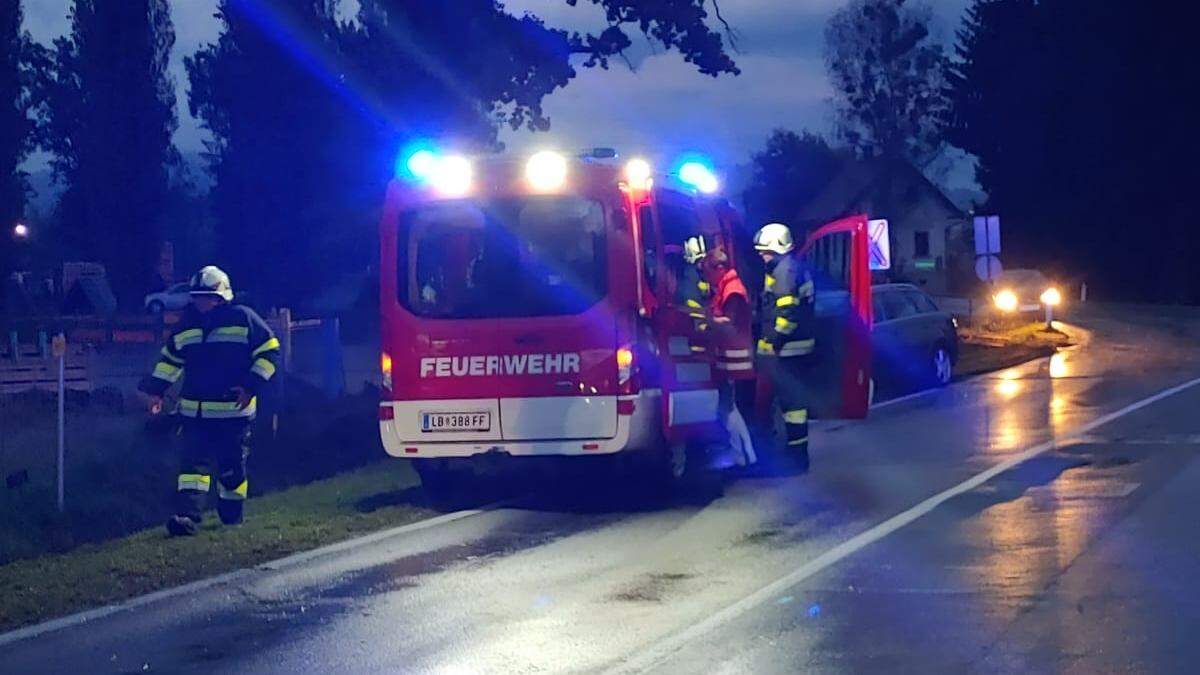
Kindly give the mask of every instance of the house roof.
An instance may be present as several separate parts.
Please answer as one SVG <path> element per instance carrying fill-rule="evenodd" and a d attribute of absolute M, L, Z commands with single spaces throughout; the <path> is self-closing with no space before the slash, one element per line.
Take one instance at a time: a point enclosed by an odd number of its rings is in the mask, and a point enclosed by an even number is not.
<path fill-rule="evenodd" d="M 945 213 L 947 219 L 958 219 L 966 216 L 949 198 L 919 171 L 905 161 L 874 159 L 870 160 L 846 159 L 824 189 L 797 214 L 797 220 L 801 223 L 825 222 L 856 213 L 865 212 L 899 222 L 903 221 L 906 215 L 918 206 L 931 203 Z"/>

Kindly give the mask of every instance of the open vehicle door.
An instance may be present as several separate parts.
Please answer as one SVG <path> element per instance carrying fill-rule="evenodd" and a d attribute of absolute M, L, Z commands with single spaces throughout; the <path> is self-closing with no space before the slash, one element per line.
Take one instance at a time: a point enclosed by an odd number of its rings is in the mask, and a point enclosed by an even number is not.
<path fill-rule="evenodd" d="M 870 332 L 873 319 L 869 262 L 869 236 L 867 215 L 856 215 L 827 224 L 811 233 L 800 251 L 813 274 L 816 288 L 817 344 L 817 360 L 813 390 L 813 411 L 816 416 L 826 418 L 866 418 L 870 402 L 871 362 Z"/>
<path fill-rule="evenodd" d="M 707 302 L 698 307 L 687 305 L 688 292 L 701 280 L 694 267 L 684 261 L 682 244 L 690 236 L 703 235 L 711 240 L 717 236 L 719 227 L 714 214 L 698 208 L 690 197 L 670 190 L 654 190 L 653 208 L 640 207 L 639 212 L 646 283 L 654 289 L 655 307 L 650 327 L 657 352 L 658 382 L 662 389 L 664 434 L 669 441 L 684 440 L 719 433 L 718 400 L 705 314 Z"/>

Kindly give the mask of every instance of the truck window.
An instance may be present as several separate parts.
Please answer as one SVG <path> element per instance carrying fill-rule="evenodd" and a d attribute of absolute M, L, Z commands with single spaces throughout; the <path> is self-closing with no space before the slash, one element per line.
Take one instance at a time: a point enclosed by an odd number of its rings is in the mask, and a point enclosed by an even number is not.
<path fill-rule="evenodd" d="M 593 306 L 605 295 L 607 286 L 605 219 L 601 203 L 579 197 L 554 195 L 499 199 L 486 202 L 467 200 L 429 204 L 400 216 L 399 302 L 418 316 L 447 319 L 522 317 L 577 314 Z"/>
<path fill-rule="evenodd" d="M 639 221 L 641 228 L 644 279 L 652 292 L 657 288 L 658 274 L 657 275 L 658 263 L 657 230 L 653 218 L 653 209 L 648 205 L 644 205 L 639 208 Z"/>
<path fill-rule="evenodd" d="M 675 306 L 686 306 L 687 298 L 695 295 L 695 287 L 699 281 L 699 274 L 694 265 L 690 265 L 683 259 L 683 245 L 687 238 L 701 234 L 700 219 L 692 205 L 664 199 L 658 202 L 659 222 L 664 242 L 665 271 L 668 276 L 666 285 L 669 292 L 669 299 Z"/>

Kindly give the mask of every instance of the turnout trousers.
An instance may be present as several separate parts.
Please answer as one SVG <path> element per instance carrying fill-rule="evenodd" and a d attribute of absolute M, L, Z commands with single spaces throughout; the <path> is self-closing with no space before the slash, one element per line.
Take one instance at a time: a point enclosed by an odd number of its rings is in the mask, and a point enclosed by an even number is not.
<path fill-rule="evenodd" d="M 786 454 L 806 464 L 808 459 L 809 437 L 809 407 L 812 396 L 810 391 L 812 372 L 810 356 L 785 357 L 771 356 L 761 356 L 759 362 L 767 374 L 781 410 L 786 431 Z"/>
<path fill-rule="evenodd" d="M 207 504 L 209 491 L 215 481 L 218 500 L 218 514 L 223 524 L 237 524 L 242 522 L 244 505 L 248 492 L 246 462 L 249 452 L 251 418 L 207 419 L 183 419 L 182 433 L 183 447 L 176 499 L 176 515 L 190 519 L 198 524 L 202 519 L 202 513 Z"/>

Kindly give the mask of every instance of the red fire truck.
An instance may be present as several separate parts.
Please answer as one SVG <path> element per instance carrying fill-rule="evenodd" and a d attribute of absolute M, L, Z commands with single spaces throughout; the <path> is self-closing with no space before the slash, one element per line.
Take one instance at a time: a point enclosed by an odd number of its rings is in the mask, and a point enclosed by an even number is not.
<path fill-rule="evenodd" d="M 389 188 L 381 225 L 381 283 L 383 398 L 380 414 L 382 441 L 389 455 L 413 460 L 429 490 L 451 489 L 470 473 L 472 458 L 491 457 L 617 455 L 643 459 L 647 467 L 671 480 L 687 473 L 688 448 L 722 439 L 713 349 L 683 300 L 683 241 L 703 235 L 709 249 L 721 247 L 736 261 L 743 234 L 733 209 L 714 194 L 717 178 L 699 162 L 686 162 L 669 176 L 656 176 L 647 162 L 638 158 L 619 166 L 609 151 L 573 158 L 542 151 L 523 161 L 469 158 L 421 150 L 408 157 Z M 851 416 L 865 413 L 868 356 L 863 328 L 870 325 L 869 277 L 866 273 L 865 221 L 851 220 L 826 227 L 809 240 L 807 253 L 831 272 L 821 277 L 844 281 L 844 289 L 834 289 L 830 338 L 839 342 L 840 362 L 853 362 L 853 368 L 832 368 L 826 375 L 838 390 L 826 410 Z"/>

